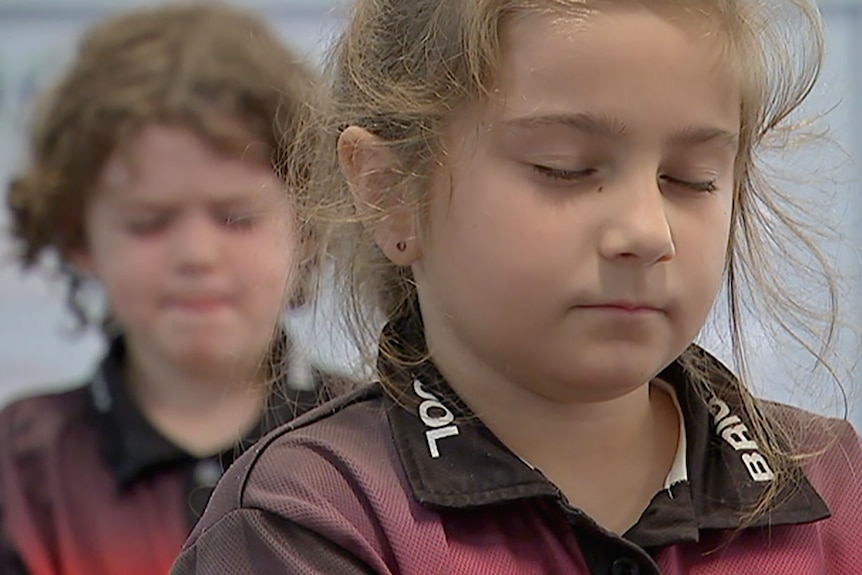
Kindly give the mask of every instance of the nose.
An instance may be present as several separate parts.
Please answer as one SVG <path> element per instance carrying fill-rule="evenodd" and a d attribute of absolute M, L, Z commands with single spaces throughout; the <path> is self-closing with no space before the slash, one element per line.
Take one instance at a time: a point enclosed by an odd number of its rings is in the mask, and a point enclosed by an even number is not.
<path fill-rule="evenodd" d="M 170 247 L 175 262 L 180 271 L 186 273 L 195 273 L 208 270 L 216 266 L 220 258 L 220 236 L 217 224 L 205 215 L 192 213 L 187 215 L 175 228 Z"/>
<path fill-rule="evenodd" d="M 602 233 L 599 249 L 603 257 L 610 260 L 621 260 L 643 265 L 651 265 L 672 259 L 676 252 L 670 222 L 668 216 L 668 205 L 654 172 L 650 177 L 642 177 L 636 182 L 631 181 L 621 190 L 611 208 L 612 212 Z"/>

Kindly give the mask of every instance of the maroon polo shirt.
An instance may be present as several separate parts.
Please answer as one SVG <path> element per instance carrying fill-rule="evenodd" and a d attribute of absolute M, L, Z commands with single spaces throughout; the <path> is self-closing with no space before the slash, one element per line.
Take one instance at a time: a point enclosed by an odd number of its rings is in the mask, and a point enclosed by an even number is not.
<path fill-rule="evenodd" d="M 205 458 L 195 458 L 160 434 L 137 407 L 123 380 L 124 349 L 123 340 L 116 340 L 90 382 L 72 390 L 24 398 L 9 405 L 0 413 L 0 575 L 166 575 L 205 505 L 217 480 L 236 455 L 260 436 L 318 403 L 316 392 L 294 388 L 285 378 L 275 386 L 269 405 L 255 429 L 239 445 Z"/>
<path fill-rule="evenodd" d="M 786 406 L 767 404 L 768 415 L 804 432 L 811 446 L 827 444 L 827 450 L 804 461 L 805 476 L 780 494 L 771 510 L 743 527 L 747 513 L 773 479 L 769 462 L 748 433 L 746 420 L 728 380 L 712 382 L 715 396 L 707 401 L 698 394 L 680 366 L 674 362 L 660 376 L 674 387 L 685 424 L 686 478 L 657 493 L 636 524 L 623 535 L 611 533 L 568 502 L 556 486 L 506 448 L 483 424 L 469 413 L 431 365 L 422 366 L 400 379 L 406 395 L 396 402 L 376 384 L 327 404 L 276 430 L 244 454 L 226 474 L 175 566 L 172 575 L 330 574 L 453 575 L 605 574 L 610 575 L 859 574 L 862 524 L 862 453 L 856 432 L 844 421 L 829 420 Z"/>

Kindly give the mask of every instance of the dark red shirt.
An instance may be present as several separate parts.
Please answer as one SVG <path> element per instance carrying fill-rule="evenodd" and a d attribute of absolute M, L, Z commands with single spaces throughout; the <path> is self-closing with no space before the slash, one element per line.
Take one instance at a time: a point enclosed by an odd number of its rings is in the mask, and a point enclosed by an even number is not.
<path fill-rule="evenodd" d="M 829 445 L 825 452 L 804 461 L 805 477 L 781 493 L 770 510 L 742 529 L 746 515 L 772 480 L 768 461 L 748 435 L 744 415 L 735 409 L 732 386 L 715 381 L 716 398 L 709 403 L 694 391 L 680 365 L 673 364 L 660 376 L 674 387 L 684 418 L 687 478 L 657 493 L 637 523 L 622 536 L 606 531 L 582 511 L 569 505 L 555 485 L 512 453 L 464 407 L 432 367 L 420 369 L 401 382 L 408 394 L 397 403 L 378 386 L 372 386 L 318 408 L 276 431 L 245 453 L 226 474 L 173 570 L 173 575 L 329 574 L 454 575 L 606 574 L 610 575 L 859 574 L 862 550 L 862 453 L 858 436 L 847 422 L 826 419 L 790 407 L 768 404 L 768 415 L 805 432 L 813 444 Z"/>
<path fill-rule="evenodd" d="M 124 350 L 121 340 L 117 340 L 90 383 L 72 390 L 35 396 L 12 403 L 0 413 L 0 575 L 152 575 L 168 573 L 194 523 L 198 520 L 217 480 L 239 452 L 265 433 L 318 403 L 316 392 L 294 389 L 285 379 L 276 386 L 268 408 L 258 425 L 242 444 L 208 458 L 195 458 L 156 431 L 135 404 L 124 383 L 122 373 Z"/>

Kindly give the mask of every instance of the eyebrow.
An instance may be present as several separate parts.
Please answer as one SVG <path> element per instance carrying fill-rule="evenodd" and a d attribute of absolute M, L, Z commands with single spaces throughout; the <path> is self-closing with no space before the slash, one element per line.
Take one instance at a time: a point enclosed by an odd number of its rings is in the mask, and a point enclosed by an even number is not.
<path fill-rule="evenodd" d="M 679 145 L 682 144 L 699 144 L 711 142 L 717 142 L 722 145 L 734 149 L 738 147 L 739 141 L 739 133 L 733 132 L 716 127 L 702 126 L 687 126 L 675 133 L 671 139 L 671 143 Z"/>
<path fill-rule="evenodd" d="M 613 118 L 605 116 L 600 116 L 590 113 L 551 113 L 549 114 L 534 114 L 505 120 L 501 123 L 506 127 L 521 128 L 562 127 L 592 135 L 618 137 L 624 136 L 627 130 L 626 126 L 621 122 Z"/>
<path fill-rule="evenodd" d="M 261 200 L 259 196 L 255 195 L 250 196 L 240 191 L 233 191 L 225 194 L 221 197 L 207 198 L 204 202 L 205 205 L 213 206 L 219 209 L 226 209 L 239 207 L 254 206 L 261 204 Z M 175 209 L 177 205 L 176 198 L 171 197 L 159 198 L 153 198 L 148 196 L 140 197 L 130 197 L 126 197 L 118 198 L 120 203 L 125 207 L 144 209 L 162 210 L 167 209 Z"/>
<path fill-rule="evenodd" d="M 618 138 L 624 137 L 628 130 L 627 126 L 616 118 L 584 112 L 585 113 L 558 113 L 529 115 L 505 120 L 500 123 L 506 127 L 521 128 L 553 127 L 557 126 L 595 136 Z M 686 145 L 701 144 L 716 141 L 722 145 L 733 148 L 737 148 L 739 137 L 738 133 L 716 127 L 691 125 L 684 127 L 673 134 L 669 141 L 675 145 Z"/>

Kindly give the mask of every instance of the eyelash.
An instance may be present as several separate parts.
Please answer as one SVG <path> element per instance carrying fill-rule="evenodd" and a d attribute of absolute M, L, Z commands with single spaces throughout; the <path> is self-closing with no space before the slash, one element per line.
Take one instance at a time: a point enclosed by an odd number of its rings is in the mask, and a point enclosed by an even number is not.
<path fill-rule="evenodd" d="M 568 170 L 538 165 L 533 165 L 534 171 L 545 177 L 555 180 L 571 181 L 575 181 L 583 179 L 596 174 L 596 169 L 576 170 Z M 697 192 L 706 193 L 716 192 L 717 188 L 715 180 L 697 181 L 689 181 L 667 176 L 661 176 L 662 179 L 673 184 L 681 185 Z"/>
<path fill-rule="evenodd" d="M 224 224 L 229 227 L 237 229 L 248 229 L 254 227 L 259 217 L 258 214 L 242 214 L 244 215 L 232 216 L 228 216 L 224 217 Z"/>
<path fill-rule="evenodd" d="M 537 173 L 550 179 L 558 180 L 571 181 L 580 180 L 595 174 L 596 170 L 594 169 L 578 170 L 568 170 L 539 165 L 533 165 L 532 167 Z"/>
<path fill-rule="evenodd" d="M 681 185 L 690 189 L 696 192 L 705 193 L 714 193 L 717 189 L 716 180 L 696 181 L 688 181 L 670 177 L 668 176 L 662 176 L 661 178 L 671 183 Z"/>
<path fill-rule="evenodd" d="M 128 231 L 139 236 L 153 235 L 163 230 L 169 222 L 169 218 L 165 217 L 155 217 L 145 220 L 131 221 L 126 224 Z M 227 215 L 221 216 L 222 225 L 232 229 L 241 230 L 245 230 L 253 228 L 258 222 L 259 218 L 259 214 L 242 214 L 240 215 Z"/>
<path fill-rule="evenodd" d="M 167 218 L 154 218 L 152 219 L 127 222 L 127 228 L 132 234 L 139 235 L 152 235 L 163 229 L 167 224 Z"/>

